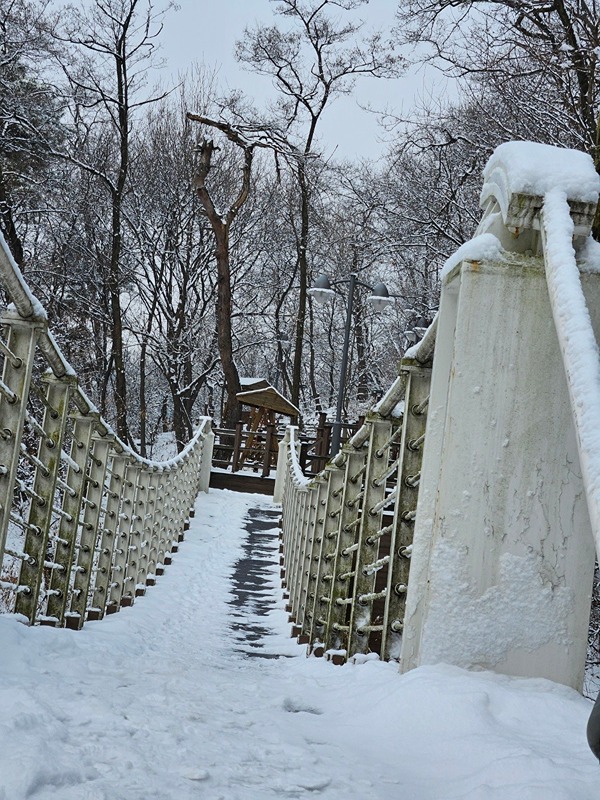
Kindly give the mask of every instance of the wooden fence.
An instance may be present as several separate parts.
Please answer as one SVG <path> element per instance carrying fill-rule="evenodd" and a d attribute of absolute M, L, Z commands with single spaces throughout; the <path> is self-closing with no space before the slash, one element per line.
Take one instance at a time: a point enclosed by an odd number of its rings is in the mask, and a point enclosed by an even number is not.
<path fill-rule="evenodd" d="M 268 478 L 277 468 L 279 444 L 284 435 L 283 431 L 273 424 L 267 425 L 264 430 L 248 430 L 241 420 L 234 429 L 214 427 L 215 441 L 213 452 L 213 466 L 222 469 L 237 473 L 243 470 L 252 473 L 261 478 Z M 332 423 L 327 421 L 325 413 L 320 413 L 316 430 L 303 433 L 299 439 L 300 443 L 299 462 L 304 473 L 308 475 L 316 475 L 323 469 L 330 458 L 330 444 Z M 342 423 L 342 442 L 348 440 L 362 425 L 365 417 L 361 417 L 357 423 Z"/>
<path fill-rule="evenodd" d="M 213 440 L 210 419 L 203 417 L 195 436 L 182 453 L 168 462 L 154 462 L 138 457 L 112 431 L 79 386 L 76 374 L 65 360 L 49 330 L 45 311 L 29 290 L 0 235 L 0 278 L 13 304 L 1 314 L 0 358 L 2 365 L 0 389 L 0 609 L 25 615 L 29 622 L 80 628 L 87 619 L 97 619 L 135 601 L 164 569 L 184 534 L 198 490 L 208 490 Z"/>
<path fill-rule="evenodd" d="M 295 623 L 294 632 L 317 655 L 325 654 L 340 663 L 350 654 L 376 652 L 386 659 L 398 653 L 403 618 L 429 388 L 433 335 L 419 348 L 416 358 L 403 360 L 399 378 L 338 453 L 316 477 L 310 479 L 302 472 L 297 428 L 289 427 L 281 446 L 274 501 L 283 503 L 282 534 L 282 574 L 289 597 L 289 610 Z"/>

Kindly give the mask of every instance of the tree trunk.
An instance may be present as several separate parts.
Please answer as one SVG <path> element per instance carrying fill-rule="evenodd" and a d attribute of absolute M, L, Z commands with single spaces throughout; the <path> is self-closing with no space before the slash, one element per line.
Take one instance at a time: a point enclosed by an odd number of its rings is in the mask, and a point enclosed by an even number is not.
<path fill-rule="evenodd" d="M 12 205 L 9 193 L 7 189 L 1 162 L 0 163 L 0 229 L 3 233 L 14 259 L 19 267 L 23 266 L 24 253 L 21 240 L 17 233 L 12 210 Z"/>
<path fill-rule="evenodd" d="M 299 408 L 302 376 L 302 365 L 307 295 L 308 269 L 307 252 L 309 228 L 309 188 L 304 163 L 298 167 L 298 183 L 300 188 L 301 204 L 301 221 L 300 234 L 297 244 L 297 249 L 299 284 L 298 309 L 296 321 L 294 356 L 292 375 L 292 395 L 291 402 Z"/>
<path fill-rule="evenodd" d="M 231 281 L 229 254 L 229 231 L 227 225 L 221 224 L 220 229 L 215 230 L 216 241 L 217 281 L 217 305 L 218 341 L 221 363 L 226 389 L 226 400 L 224 424 L 228 428 L 234 428 L 240 417 L 240 405 L 236 396 L 241 390 L 238 371 L 233 356 L 232 329 L 232 304 Z"/>

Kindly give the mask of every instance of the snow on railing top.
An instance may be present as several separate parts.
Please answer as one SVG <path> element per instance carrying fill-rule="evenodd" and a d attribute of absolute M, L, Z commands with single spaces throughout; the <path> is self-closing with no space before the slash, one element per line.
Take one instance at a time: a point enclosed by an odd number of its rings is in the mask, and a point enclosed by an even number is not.
<path fill-rule="evenodd" d="M 600 178 L 596 172 L 592 159 L 587 153 L 533 142 L 511 141 L 498 146 L 490 158 L 484 170 L 484 185 L 482 196 L 486 194 L 486 185 L 500 177 L 505 184 L 510 194 L 520 193 L 529 195 L 544 196 L 548 191 L 558 189 L 566 193 L 569 199 L 589 203 L 597 203 L 600 190 Z"/>
<path fill-rule="evenodd" d="M 46 312 L 39 300 L 33 295 L 12 255 L 4 238 L 0 234 L 0 271 L 8 293 L 20 317 L 27 319 L 46 321 L 47 317 Z"/>
<path fill-rule="evenodd" d="M 560 348 L 562 353 L 577 438 L 581 469 L 597 552 L 600 553 L 600 354 L 584 294 L 573 244 L 574 226 L 565 192 L 559 188 L 547 192 L 544 200 L 542 236 L 549 296 Z"/>
<path fill-rule="evenodd" d="M 62 352 L 52 333 L 47 327 L 47 314 L 42 304 L 32 292 L 14 259 L 2 234 L 0 234 L 0 279 L 5 287 L 11 302 L 5 314 L 6 319 L 12 317 L 41 323 L 37 343 L 54 375 L 59 378 L 68 377 L 76 378 L 76 372 Z M 199 439 L 205 436 L 209 426 L 209 418 L 202 417 L 199 421 L 196 433 L 183 451 L 172 458 L 161 462 L 143 458 L 118 437 L 108 422 L 101 417 L 97 408 L 80 386 L 76 386 L 73 396 L 74 403 L 82 413 L 98 415 L 97 426 L 99 432 L 114 439 L 114 446 L 121 452 L 130 456 L 138 463 L 149 468 L 173 469 L 185 460 Z"/>
<path fill-rule="evenodd" d="M 288 438 L 289 445 L 288 450 L 290 462 L 290 468 L 292 477 L 297 486 L 302 488 L 308 486 L 310 479 L 305 476 L 299 463 L 298 454 L 299 443 L 297 439 L 298 430 L 298 426 L 289 426 L 286 430 L 286 438 Z"/>

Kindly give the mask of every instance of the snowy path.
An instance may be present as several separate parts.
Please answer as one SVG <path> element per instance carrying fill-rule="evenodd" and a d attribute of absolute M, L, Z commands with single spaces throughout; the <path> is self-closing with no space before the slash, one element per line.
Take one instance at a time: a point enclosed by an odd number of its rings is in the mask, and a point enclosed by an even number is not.
<path fill-rule="evenodd" d="M 215 491 L 199 499 L 192 527 L 166 575 L 133 608 L 77 632 L 25 627 L 13 617 L 0 617 L 0 800 L 192 800 L 251 800 L 316 796 L 331 800 L 587 800 L 600 796 L 600 769 L 587 749 L 583 732 L 590 704 L 573 692 L 545 681 L 525 681 L 443 667 L 420 669 L 401 678 L 394 665 L 375 662 L 338 668 L 304 656 L 304 650 L 289 639 L 287 619 L 278 591 L 277 540 L 267 499 Z M 247 590 L 257 557 L 267 579 L 259 593 Z M 249 540 L 243 524 L 252 508 L 254 536 Z"/>

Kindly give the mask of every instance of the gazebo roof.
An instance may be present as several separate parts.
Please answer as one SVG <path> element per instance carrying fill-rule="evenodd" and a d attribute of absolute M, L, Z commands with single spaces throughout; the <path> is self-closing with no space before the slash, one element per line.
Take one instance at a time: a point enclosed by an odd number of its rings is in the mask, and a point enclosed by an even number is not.
<path fill-rule="evenodd" d="M 267 385 L 265 388 L 260 388 L 241 392 L 236 395 L 237 398 L 242 404 L 258 408 L 263 408 L 274 411 L 277 413 L 292 417 L 299 416 L 299 409 L 297 408 L 272 386 Z"/>

